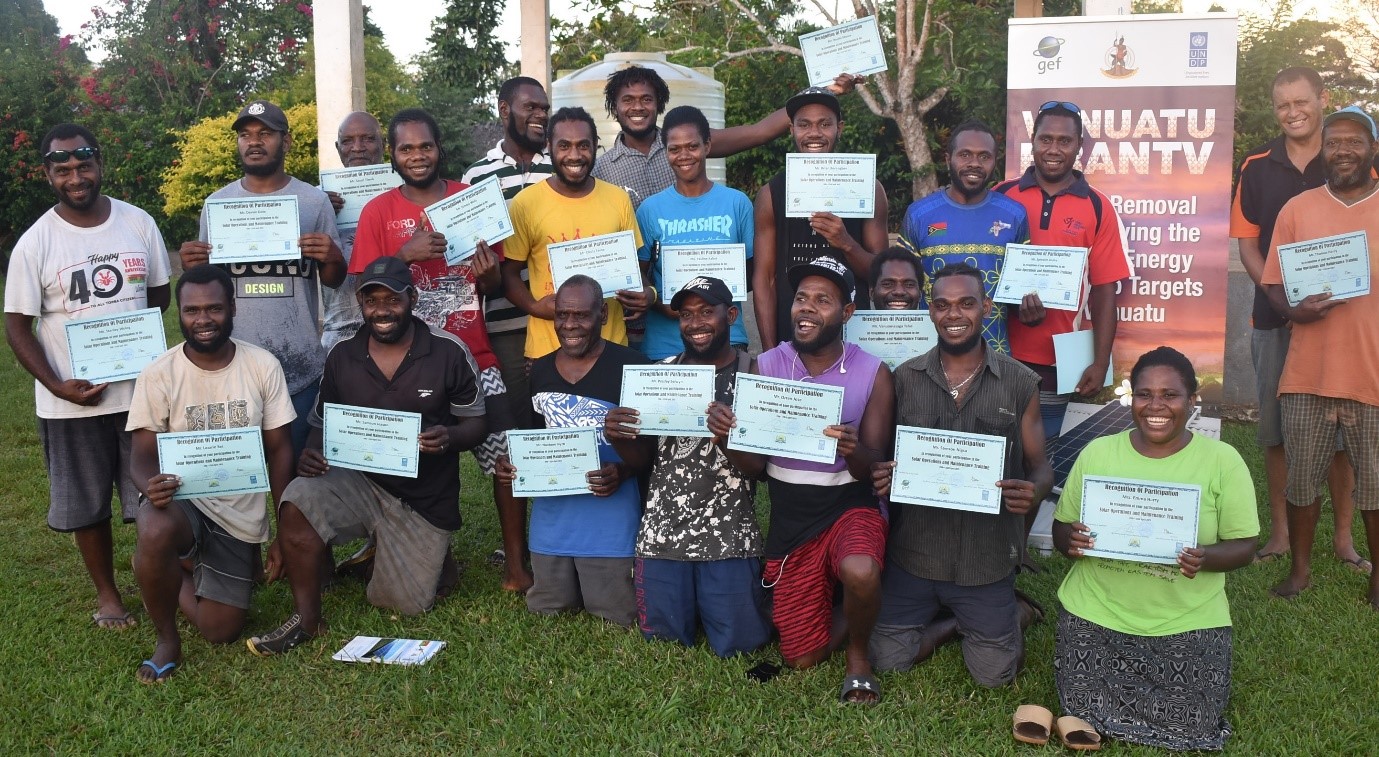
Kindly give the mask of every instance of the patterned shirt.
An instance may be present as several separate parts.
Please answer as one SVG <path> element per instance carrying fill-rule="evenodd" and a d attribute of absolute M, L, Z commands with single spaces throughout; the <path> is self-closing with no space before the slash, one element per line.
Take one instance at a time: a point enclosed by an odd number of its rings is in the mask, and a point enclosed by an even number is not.
<path fill-rule="evenodd" d="M 658 127 L 654 134 L 651 150 L 645 154 L 625 144 L 624 135 L 620 132 L 615 139 L 613 145 L 598 156 L 593 172 L 594 177 L 619 186 L 628 193 L 635 209 L 644 200 L 674 184 L 674 177 Z"/>
<path fill-rule="evenodd" d="M 646 505 L 636 543 L 636 556 L 687 561 L 707 561 L 761 556 L 763 539 L 755 519 L 754 482 L 731 464 L 720 446 L 711 438 L 662 436 L 658 438 Z M 737 372 L 750 366 L 750 355 L 738 350 L 736 361 L 715 371 L 715 400 L 730 406 L 733 402 Z M 675 356 L 660 362 L 679 365 L 683 356 Z"/>

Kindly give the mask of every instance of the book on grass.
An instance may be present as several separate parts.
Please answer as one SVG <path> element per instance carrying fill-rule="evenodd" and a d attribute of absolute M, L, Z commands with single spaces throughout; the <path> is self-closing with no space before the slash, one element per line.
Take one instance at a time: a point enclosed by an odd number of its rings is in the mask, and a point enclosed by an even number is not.
<path fill-rule="evenodd" d="M 357 662 L 408 665 L 422 665 L 427 663 L 446 645 L 445 641 L 386 638 L 367 636 L 356 636 L 339 651 L 332 656 L 334 660 L 346 662 Z"/>

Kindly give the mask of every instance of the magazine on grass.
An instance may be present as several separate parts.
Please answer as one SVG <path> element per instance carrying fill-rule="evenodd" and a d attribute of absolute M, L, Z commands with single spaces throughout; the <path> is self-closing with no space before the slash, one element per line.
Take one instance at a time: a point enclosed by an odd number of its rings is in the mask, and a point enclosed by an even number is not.
<path fill-rule="evenodd" d="M 406 665 L 419 665 L 426 664 L 446 645 L 445 641 L 386 638 L 367 636 L 357 636 L 332 656 L 334 660 L 346 662 L 358 662 Z"/>

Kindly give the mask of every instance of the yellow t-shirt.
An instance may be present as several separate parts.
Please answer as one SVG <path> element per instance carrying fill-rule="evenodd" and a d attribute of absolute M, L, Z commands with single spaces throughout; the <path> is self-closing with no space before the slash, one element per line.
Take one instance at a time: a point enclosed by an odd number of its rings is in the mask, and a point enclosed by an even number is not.
<path fill-rule="evenodd" d="M 550 187 L 550 179 L 530 186 L 520 192 L 508 206 L 514 234 L 502 243 L 505 259 L 527 262 L 529 274 L 529 287 L 532 297 L 538 300 L 554 293 L 554 289 L 547 246 L 552 243 L 586 238 L 623 231 L 633 231 L 638 249 L 643 244 L 632 205 L 625 190 L 597 179 L 592 193 L 580 198 L 568 198 Z M 559 348 L 552 321 L 532 316 L 528 323 L 524 356 L 530 358 L 541 357 Z M 623 309 L 616 299 L 608 298 L 608 320 L 601 332 L 606 339 L 626 346 L 627 340 Z"/>

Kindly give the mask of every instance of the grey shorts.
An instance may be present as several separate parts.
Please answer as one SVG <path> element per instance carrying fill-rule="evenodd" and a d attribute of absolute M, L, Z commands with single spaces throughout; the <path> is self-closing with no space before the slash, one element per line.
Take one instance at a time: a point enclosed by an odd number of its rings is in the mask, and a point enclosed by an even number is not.
<path fill-rule="evenodd" d="M 131 433 L 126 431 L 127 413 L 121 412 L 82 418 L 54 419 L 38 418 L 38 435 L 43 451 L 50 491 L 50 504 L 47 521 L 50 528 L 60 532 L 71 532 L 108 521 L 112 516 L 112 495 L 118 487 L 123 521 L 134 522 L 140 494 L 130 474 L 130 455 Z"/>
<path fill-rule="evenodd" d="M 179 559 L 193 561 L 193 579 L 196 596 L 241 609 L 248 610 L 253 587 L 253 572 L 254 558 L 260 546 L 242 541 L 231 535 L 188 500 L 175 500 L 174 503 L 188 519 L 193 536 L 193 547 L 185 554 L 179 555 Z"/>
<path fill-rule="evenodd" d="M 1256 379 L 1259 420 L 1257 428 L 1257 442 L 1262 447 L 1271 447 L 1283 444 L 1278 386 L 1286 358 L 1291 336 L 1291 329 L 1285 326 L 1277 329 L 1253 329 L 1251 337 L 1252 360 Z"/>
<path fill-rule="evenodd" d="M 1335 455 L 1335 440 L 1338 432 L 1355 473 L 1355 506 L 1361 510 L 1379 510 L 1379 407 L 1352 400 L 1305 394 L 1288 393 L 1281 398 L 1283 432 L 1288 441 L 1284 448 L 1287 462 L 1287 499 L 1290 504 L 1309 506 L 1320 493 Z"/>
<path fill-rule="evenodd" d="M 333 466 L 325 474 L 315 477 L 297 477 L 283 492 L 283 501 L 292 503 L 301 511 L 318 535 L 329 545 L 372 537 L 376 546 L 374 569 L 367 587 L 367 598 L 371 604 L 409 615 L 424 613 L 434 604 L 437 585 L 450 542 L 450 532 L 437 527 L 377 485 L 362 472 Z"/>
<path fill-rule="evenodd" d="M 533 552 L 530 557 L 534 582 L 526 595 L 527 610 L 539 614 L 555 614 L 583 610 L 620 626 L 631 627 L 635 622 L 637 611 L 633 581 L 634 558 L 584 558 L 544 555 Z"/>
<path fill-rule="evenodd" d="M 918 578 L 893 564 L 885 566 L 882 578 L 882 605 L 870 643 L 870 656 L 875 667 L 882 671 L 905 671 L 913 666 L 920 648 L 924 627 L 932 621 L 941 607 L 950 608 L 957 620 L 964 660 L 973 679 L 982 686 L 995 687 L 1011 682 L 1022 667 L 1024 654 L 1018 607 L 1014 590 L 1015 576 L 1013 572 L 1006 578 L 983 586 L 960 586 L 955 583 Z"/>

